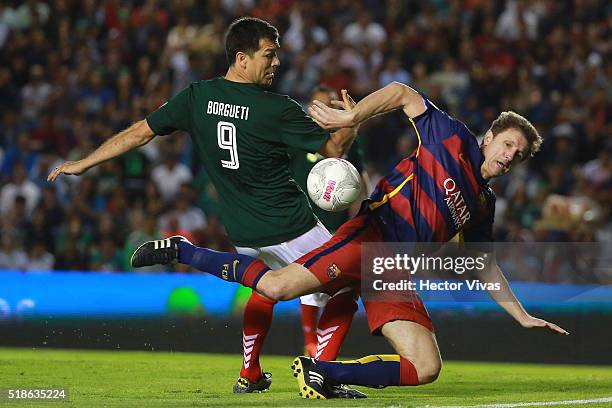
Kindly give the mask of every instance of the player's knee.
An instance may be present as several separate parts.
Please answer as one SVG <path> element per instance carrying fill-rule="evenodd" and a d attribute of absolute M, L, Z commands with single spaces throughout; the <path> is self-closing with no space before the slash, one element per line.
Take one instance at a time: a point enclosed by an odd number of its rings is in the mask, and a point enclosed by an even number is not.
<path fill-rule="evenodd" d="M 265 282 L 264 281 L 264 285 L 258 285 L 258 289 L 261 293 L 267 297 L 277 301 L 281 301 L 288 300 L 292 299 L 296 297 L 293 293 L 291 283 L 280 277 L 276 279 L 271 279 Z"/>
<path fill-rule="evenodd" d="M 411 353 L 411 355 L 401 355 L 412 363 L 418 376 L 418 385 L 426 384 L 434 382 L 438 377 L 442 367 L 442 363 L 438 354 L 422 353 Z"/>
<path fill-rule="evenodd" d="M 294 284 L 290 282 L 284 282 L 278 287 L 277 300 L 282 301 L 290 300 L 296 298 L 300 294 Z"/>
<path fill-rule="evenodd" d="M 416 368 L 419 380 L 419 384 L 426 384 L 434 382 L 438 377 L 440 373 L 442 367 L 442 363 L 439 356 L 430 356 L 423 358 L 421 358 L 415 361 L 415 368 Z"/>
<path fill-rule="evenodd" d="M 257 291 L 266 297 L 276 301 L 282 300 L 281 298 L 282 294 L 281 290 L 278 286 L 277 284 L 273 284 L 269 285 L 258 285 L 257 287 Z"/>

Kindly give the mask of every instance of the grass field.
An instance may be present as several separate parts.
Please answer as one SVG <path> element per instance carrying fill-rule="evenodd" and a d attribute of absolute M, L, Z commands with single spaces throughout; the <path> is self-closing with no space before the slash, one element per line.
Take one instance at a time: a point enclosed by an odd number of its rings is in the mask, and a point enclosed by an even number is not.
<path fill-rule="evenodd" d="M 0 388 L 15 387 L 25 388 L 69 387 L 70 402 L 36 404 L 24 401 L 17 403 L 0 402 L 0 407 L 51 406 L 108 407 L 191 407 L 208 406 L 221 407 L 280 406 L 284 407 L 305 406 L 362 407 L 378 406 L 412 407 L 491 404 L 583 400 L 612 397 L 612 367 L 565 366 L 462 362 L 446 362 L 440 377 L 434 384 L 420 387 L 391 387 L 381 390 L 363 388 L 370 398 L 356 401 L 340 400 L 321 401 L 300 399 L 297 395 L 296 383 L 291 374 L 290 366 L 292 358 L 288 356 L 263 357 L 263 366 L 274 375 L 272 388 L 267 393 L 244 395 L 233 395 L 231 389 L 241 362 L 241 356 L 183 353 L 20 349 L 0 348 Z M 611 401 L 563 406 L 612 407 Z"/>

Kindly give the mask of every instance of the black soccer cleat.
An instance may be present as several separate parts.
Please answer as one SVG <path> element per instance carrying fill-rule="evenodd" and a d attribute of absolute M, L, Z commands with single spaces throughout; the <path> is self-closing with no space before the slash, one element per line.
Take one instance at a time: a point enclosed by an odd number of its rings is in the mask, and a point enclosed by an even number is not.
<path fill-rule="evenodd" d="M 353 399 L 358 399 L 367 398 L 366 394 L 356 389 L 347 386 L 342 384 L 340 385 L 334 385 L 330 387 L 330 391 L 332 394 L 332 398 Z"/>
<path fill-rule="evenodd" d="M 136 268 L 161 264 L 173 264 L 178 262 L 179 253 L 178 244 L 181 240 L 188 242 L 190 242 L 182 236 L 177 235 L 165 239 L 148 241 L 140 245 L 133 253 L 131 259 L 131 266 Z"/>
<path fill-rule="evenodd" d="M 323 370 L 317 366 L 315 360 L 308 357 L 301 356 L 295 358 L 291 367 L 298 382 L 299 390 L 299 396 L 303 398 L 312 399 L 321 399 L 344 398 L 350 399 L 367 398 L 366 394 L 359 391 L 333 382 L 327 379 Z"/>
<path fill-rule="evenodd" d="M 233 387 L 233 392 L 237 394 L 238 393 L 247 393 L 262 392 L 267 390 L 271 385 L 272 381 L 272 377 L 271 373 L 264 372 L 261 378 L 256 382 L 252 382 L 246 378 L 240 377 Z"/>

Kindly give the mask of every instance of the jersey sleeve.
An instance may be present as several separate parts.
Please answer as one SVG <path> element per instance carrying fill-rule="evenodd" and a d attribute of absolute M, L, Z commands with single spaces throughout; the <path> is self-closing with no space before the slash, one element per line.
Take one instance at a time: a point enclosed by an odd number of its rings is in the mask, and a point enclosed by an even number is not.
<path fill-rule="evenodd" d="M 306 113 L 298 103 L 290 98 L 287 98 L 287 102 L 284 105 L 281 114 L 281 121 L 279 129 L 281 142 L 288 146 L 310 152 L 318 152 L 323 144 L 329 138 L 329 133 L 318 126 Z"/>
<path fill-rule="evenodd" d="M 457 134 L 462 138 L 466 134 L 471 134 L 468 128 L 461 122 L 440 109 L 425 96 L 421 94 L 424 103 L 426 107 L 426 111 L 412 119 L 418 132 L 418 136 L 422 144 L 435 144 L 440 143 L 447 138 Z"/>
<path fill-rule="evenodd" d="M 167 135 L 177 130 L 181 130 L 189 132 L 191 127 L 191 119 L 190 121 L 191 108 L 194 95 L 194 84 L 191 84 L 147 116 L 146 119 L 149 126 L 156 135 Z"/>

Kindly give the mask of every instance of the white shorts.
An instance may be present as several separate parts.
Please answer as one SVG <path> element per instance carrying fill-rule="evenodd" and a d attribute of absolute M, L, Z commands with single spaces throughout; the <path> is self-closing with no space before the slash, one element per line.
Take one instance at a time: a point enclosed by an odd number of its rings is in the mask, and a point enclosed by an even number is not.
<path fill-rule="evenodd" d="M 332 236 L 321 222 L 319 221 L 312 229 L 297 237 L 289 241 L 274 245 L 263 247 L 235 247 L 238 253 L 243 254 L 257 258 L 264 262 L 272 269 L 279 269 L 290 264 L 305 254 L 327 242 Z M 329 299 L 329 295 L 322 293 L 316 293 L 300 297 L 301 304 L 323 307 Z M 346 288 L 337 293 L 348 291 L 350 288 Z"/>

